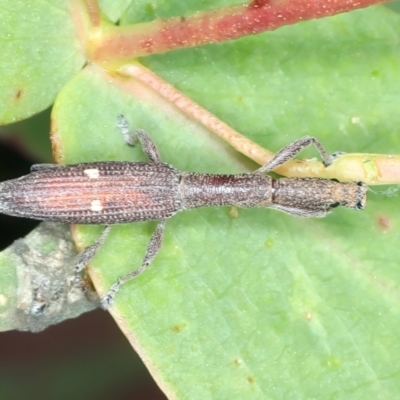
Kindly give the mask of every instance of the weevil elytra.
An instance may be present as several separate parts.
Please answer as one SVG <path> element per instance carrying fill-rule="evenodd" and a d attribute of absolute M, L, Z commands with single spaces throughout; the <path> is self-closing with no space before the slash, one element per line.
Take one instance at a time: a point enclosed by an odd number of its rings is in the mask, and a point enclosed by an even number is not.
<path fill-rule="evenodd" d="M 166 220 L 180 211 L 208 206 L 266 207 L 276 209 L 296 216 L 307 217 L 324 217 L 337 205 L 357 209 L 365 208 L 367 185 L 361 182 L 340 183 L 332 180 L 317 178 L 288 178 L 274 179 L 265 174 L 281 165 L 312 144 L 316 146 L 326 167 L 334 160 L 315 138 L 306 135 L 283 148 L 266 164 L 254 172 L 234 175 L 206 174 L 182 172 L 161 161 L 157 148 L 145 131 L 139 130 L 129 134 L 128 124 L 123 116 L 118 116 L 118 125 L 126 142 L 133 146 L 138 139 L 151 162 L 95 162 L 61 166 L 48 164 L 34 165 L 30 174 L 17 179 L 0 183 L 0 212 L 14 216 L 76 224 L 101 224 L 107 226 L 95 243 L 81 252 L 75 266 L 77 275 L 97 252 L 107 236 L 111 225 L 140 221 L 158 220 L 159 224 L 150 240 L 141 267 L 120 278 L 102 299 L 102 308 L 110 306 L 120 286 L 144 271 L 155 257 L 160 248 Z"/>

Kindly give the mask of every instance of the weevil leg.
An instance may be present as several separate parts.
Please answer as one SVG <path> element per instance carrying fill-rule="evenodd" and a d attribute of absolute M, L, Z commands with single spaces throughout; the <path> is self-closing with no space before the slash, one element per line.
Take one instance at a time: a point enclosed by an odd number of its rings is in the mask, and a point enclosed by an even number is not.
<path fill-rule="evenodd" d="M 78 254 L 75 264 L 74 271 L 75 269 L 75 282 L 78 283 L 81 281 L 80 273 L 94 256 L 95 256 L 100 248 L 104 242 L 111 229 L 109 224 L 103 231 L 96 241 L 91 245 L 85 248 L 82 252 Z"/>
<path fill-rule="evenodd" d="M 32 165 L 30 170 L 31 172 L 50 169 L 61 167 L 59 166 L 61 165 L 46 163 L 42 164 L 34 164 Z"/>
<path fill-rule="evenodd" d="M 116 294 L 119 290 L 122 285 L 127 282 L 134 278 L 143 272 L 151 263 L 154 258 L 157 254 L 160 249 L 162 242 L 163 233 L 165 226 L 166 220 L 164 219 L 159 222 L 159 223 L 149 242 L 142 264 L 139 268 L 119 278 L 116 283 L 112 285 L 110 289 L 105 296 L 102 297 L 101 302 L 101 308 L 106 309 L 112 305 L 114 298 Z"/>
<path fill-rule="evenodd" d="M 329 209 L 304 209 L 292 207 L 283 206 L 278 204 L 274 204 L 269 207 L 269 208 L 278 210 L 286 213 L 292 215 L 300 217 L 308 218 L 309 217 L 315 217 L 320 218 L 324 217 L 332 211 Z"/>
<path fill-rule="evenodd" d="M 273 158 L 263 166 L 255 171 L 254 173 L 259 174 L 270 172 L 291 159 L 303 150 L 313 144 L 319 152 L 322 158 L 324 165 L 328 166 L 332 163 L 333 159 L 326 151 L 320 142 L 316 138 L 309 136 L 305 136 L 286 146 L 275 154 Z"/>
<path fill-rule="evenodd" d="M 123 115 L 119 115 L 117 121 L 117 127 L 120 128 L 122 134 L 127 144 L 134 146 L 137 140 L 139 140 L 145 153 L 149 158 L 153 162 L 158 163 L 162 162 L 157 148 L 155 144 L 149 136 L 144 130 L 140 129 L 136 130 L 132 132 L 129 131 L 129 125 L 127 120 Z"/>

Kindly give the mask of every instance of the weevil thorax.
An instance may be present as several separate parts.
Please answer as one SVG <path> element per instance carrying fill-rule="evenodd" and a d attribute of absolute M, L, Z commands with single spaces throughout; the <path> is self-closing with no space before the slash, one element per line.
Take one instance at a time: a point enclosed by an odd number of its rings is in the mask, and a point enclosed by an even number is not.
<path fill-rule="evenodd" d="M 345 183 L 338 183 L 342 188 L 342 194 L 348 194 L 348 197 L 346 199 L 342 199 L 341 205 L 351 208 L 355 209 L 360 210 L 364 208 L 366 204 L 366 194 L 368 190 L 368 186 L 362 182 L 349 182 Z"/>
<path fill-rule="evenodd" d="M 228 175 L 210 174 L 184 173 L 181 177 L 181 190 L 183 209 L 189 209 L 201 207 L 216 206 L 258 207 L 267 206 L 271 206 L 271 184 L 272 178 L 266 175 L 256 174 L 246 174 Z"/>

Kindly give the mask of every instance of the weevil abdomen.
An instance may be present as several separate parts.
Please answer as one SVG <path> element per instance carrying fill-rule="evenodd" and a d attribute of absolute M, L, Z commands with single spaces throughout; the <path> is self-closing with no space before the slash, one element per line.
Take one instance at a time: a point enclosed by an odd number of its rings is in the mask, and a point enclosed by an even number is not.
<path fill-rule="evenodd" d="M 115 162 L 96 162 L 62 166 L 35 171 L 18 179 L 7 181 L 0 184 L 0 212 L 11 215 L 58 222 L 82 224 L 104 224 L 125 223 L 135 221 L 155 220 L 170 217 L 182 208 L 179 191 L 179 182 L 180 176 L 177 170 L 165 163 Z"/>

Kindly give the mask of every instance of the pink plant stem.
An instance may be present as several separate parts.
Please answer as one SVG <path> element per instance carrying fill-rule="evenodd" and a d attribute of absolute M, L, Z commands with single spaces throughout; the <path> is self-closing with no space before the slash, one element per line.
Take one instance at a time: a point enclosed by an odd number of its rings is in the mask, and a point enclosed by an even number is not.
<path fill-rule="evenodd" d="M 99 27 L 101 23 L 101 15 L 99 6 L 97 0 L 85 0 L 86 12 L 91 23 L 92 27 Z"/>
<path fill-rule="evenodd" d="M 157 53 L 162 53 L 175 49 L 191 47 L 234 39 L 248 35 L 276 29 L 282 26 L 306 20 L 325 17 L 385 2 L 388 0 L 296 0 L 268 1 L 255 0 L 249 4 L 230 6 L 211 11 L 199 12 L 187 17 L 177 17 L 165 19 L 161 19 L 129 26 L 118 27 L 110 26 L 99 35 L 97 31 L 93 33 L 90 48 L 91 60 L 99 62 L 105 62 L 118 59 L 120 60 L 139 57 Z"/>
<path fill-rule="evenodd" d="M 253 142 L 219 119 L 213 114 L 176 89 L 151 71 L 138 63 L 133 63 L 122 66 L 118 71 L 121 75 L 132 77 L 140 81 L 160 95 L 193 120 L 198 122 L 224 140 L 238 151 L 260 164 L 264 163 L 272 158 L 274 154 Z"/>

